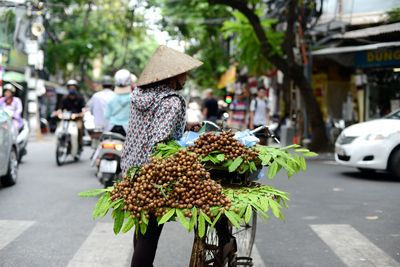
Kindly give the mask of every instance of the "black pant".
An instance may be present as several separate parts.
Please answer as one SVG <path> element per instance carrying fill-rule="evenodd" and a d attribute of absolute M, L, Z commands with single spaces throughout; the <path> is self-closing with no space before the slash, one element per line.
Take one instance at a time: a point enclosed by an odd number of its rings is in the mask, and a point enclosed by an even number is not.
<path fill-rule="evenodd" d="M 123 127 L 124 126 L 118 125 L 116 125 L 112 127 L 111 132 L 117 133 L 121 134 L 121 135 L 126 137 L 126 133 Z"/>
<path fill-rule="evenodd" d="M 134 251 L 131 263 L 131 267 L 153 267 L 153 264 L 157 248 L 158 242 L 163 226 L 162 224 L 159 227 L 156 219 L 152 214 L 149 219 L 149 223 L 148 224 L 146 234 L 142 235 L 139 230 L 138 234 L 135 234 L 133 243 L 134 247 Z"/>

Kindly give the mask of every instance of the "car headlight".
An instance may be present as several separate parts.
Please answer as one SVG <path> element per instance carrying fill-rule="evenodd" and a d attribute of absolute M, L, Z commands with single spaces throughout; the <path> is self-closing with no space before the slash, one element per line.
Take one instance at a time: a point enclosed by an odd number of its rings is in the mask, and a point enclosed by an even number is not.
<path fill-rule="evenodd" d="M 366 140 L 373 141 L 383 140 L 388 138 L 393 134 L 395 133 L 375 133 L 373 134 L 369 134 L 366 136 Z"/>

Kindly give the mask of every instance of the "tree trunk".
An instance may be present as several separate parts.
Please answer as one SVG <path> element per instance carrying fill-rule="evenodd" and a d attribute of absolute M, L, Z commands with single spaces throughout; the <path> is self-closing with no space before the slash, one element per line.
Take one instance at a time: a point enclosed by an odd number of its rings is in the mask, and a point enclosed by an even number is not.
<path fill-rule="evenodd" d="M 328 140 L 325 129 L 322 113 L 316 100 L 312 90 L 311 85 L 307 78 L 305 77 L 303 67 L 295 62 L 295 61 L 292 49 L 294 46 L 294 33 L 293 29 L 294 25 L 290 25 L 294 19 L 289 15 L 288 16 L 288 27 L 283 46 L 284 50 L 286 53 L 286 58 L 276 55 L 271 55 L 270 51 L 272 51 L 271 45 L 268 41 L 266 33 L 261 24 L 260 18 L 247 5 L 246 1 L 236 0 L 208 0 L 210 4 L 222 4 L 238 10 L 248 19 L 260 43 L 262 54 L 273 64 L 294 82 L 294 83 L 299 89 L 305 104 L 306 113 L 311 126 L 312 134 L 312 141 L 310 148 L 316 151 L 326 151 L 328 147 Z M 294 14 L 293 8 L 295 8 L 297 3 L 295 0 L 291 0 L 288 4 L 288 14 L 290 14 Z"/>

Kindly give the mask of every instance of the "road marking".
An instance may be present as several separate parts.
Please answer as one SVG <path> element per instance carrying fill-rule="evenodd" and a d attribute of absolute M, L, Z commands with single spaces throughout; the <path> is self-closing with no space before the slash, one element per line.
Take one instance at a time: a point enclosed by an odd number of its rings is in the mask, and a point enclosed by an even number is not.
<path fill-rule="evenodd" d="M 7 245 L 19 236 L 36 222 L 30 221 L 8 220 L 0 220 L 0 250 L 7 246 Z"/>
<path fill-rule="evenodd" d="M 350 225 L 346 224 L 341 224 L 337 225 L 309 225 L 312 229 L 334 252 L 347 266 L 352 267 L 400 267 L 399 263 L 389 256 L 383 251 L 372 243 L 364 236 Z"/>
<path fill-rule="evenodd" d="M 113 231 L 113 223 L 97 223 L 93 230 L 68 264 L 69 267 L 87 267 L 91 266 L 102 267 L 114 267 L 128 266 L 132 255 L 133 241 L 132 233 L 122 234 L 115 235 Z"/>
<path fill-rule="evenodd" d="M 254 244 L 252 251 L 253 267 L 266 267 L 266 266 L 259 253 L 258 248 Z"/>

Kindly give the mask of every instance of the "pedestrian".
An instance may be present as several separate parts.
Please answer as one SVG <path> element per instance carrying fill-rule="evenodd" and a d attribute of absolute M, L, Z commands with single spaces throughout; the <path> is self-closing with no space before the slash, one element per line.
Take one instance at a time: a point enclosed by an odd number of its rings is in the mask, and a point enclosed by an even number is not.
<path fill-rule="evenodd" d="M 111 100 L 107 104 L 104 112 L 105 118 L 109 121 L 109 125 L 107 130 L 126 136 L 126 132 L 128 127 L 129 120 L 130 106 L 130 96 L 132 89 L 131 85 L 132 83 L 132 77 L 130 72 L 125 69 L 121 69 L 115 73 L 114 79 L 115 81 L 115 87 L 114 92 L 115 94 Z"/>
<path fill-rule="evenodd" d="M 8 83 L 3 86 L 4 92 L 4 96 L 0 98 L 0 107 L 4 107 L 2 108 L 11 116 L 16 130 L 18 131 L 23 128 L 22 111 L 23 109 L 22 102 L 19 98 L 15 96 L 16 92 L 16 89 L 12 84 Z"/>
<path fill-rule="evenodd" d="M 201 62 L 189 56 L 164 46 L 159 46 L 155 53 L 150 59 L 138 80 L 137 87 L 132 93 L 131 104 L 131 111 L 127 136 L 122 155 L 122 172 L 126 174 L 127 170 L 132 167 L 139 167 L 148 162 L 153 149 L 158 143 L 170 140 L 177 140 L 181 138 L 185 129 L 186 117 L 186 106 L 184 98 L 177 92 L 182 89 L 186 79 L 187 72 L 201 65 Z M 162 226 L 159 226 L 154 215 L 150 215 L 149 221 L 146 233 L 144 235 L 139 232 L 135 234 L 133 243 L 134 249 L 131 266 L 138 267 L 152 267 Z"/>
<path fill-rule="evenodd" d="M 215 122 L 218 118 L 218 102 L 213 95 L 213 90 L 211 89 L 207 89 L 205 92 L 205 98 L 203 104 L 202 111 L 203 117 L 206 121 L 207 120 Z"/>
<path fill-rule="evenodd" d="M 270 111 L 269 104 L 266 93 L 267 92 L 265 87 L 259 87 L 257 93 L 257 97 L 251 101 L 250 105 L 249 124 L 249 129 L 254 129 L 260 126 L 269 125 L 270 116 L 269 115 Z M 265 133 L 262 132 L 256 135 L 260 140 L 260 144 L 267 145 L 267 137 Z"/>
<path fill-rule="evenodd" d="M 240 93 L 235 96 L 235 98 L 231 104 L 229 108 L 229 122 L 228 122 L 231 128 L 238 130 L 242 130 L 246 127 L 248 102 L 246 101 L 246 97 L 244 93 Z"/>
<path fill-rule="evenodd" d="M 105 118 L 104 112 L 108 102 L 114 97 L 114 92 L 112 91 L 113 87 L 113 83 L 110 76 L 104 76 L 102 83 L 102 90 L 95 93 L 93 95 L 88 101 L 87 106 L 94 118 L 94 124 L 96 129 L 103 130 L 107 130 L 109 121 Z"/>

